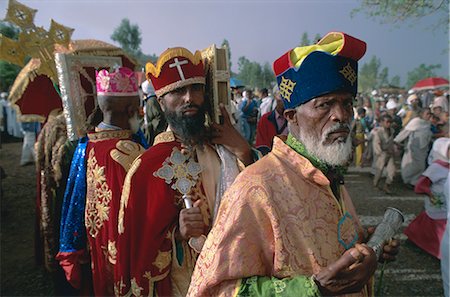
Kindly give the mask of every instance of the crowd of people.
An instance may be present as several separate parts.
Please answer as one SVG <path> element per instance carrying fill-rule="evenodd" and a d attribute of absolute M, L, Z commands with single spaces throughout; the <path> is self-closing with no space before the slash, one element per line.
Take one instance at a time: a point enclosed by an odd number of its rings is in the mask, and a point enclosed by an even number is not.
<path fill-rule="evenodd" d="M 434 99 L 431 103 L 433 114 L 439 118 L 432 125 L 430 109 L 420 104 L 417 94 L 409 95 L 406 105 L 397 97 L 391 97 L 372 100 L 357 95 L 358 60 L 366 53 L 365 42 L 341 32 L 331 32 L 313 45 L 295 48 L 278 58 L 273 64 L 277 85 L 268 89 L 257 90 L 234 88 L 230 108 L 220 105 L 221 123 L 205 122 L 208 106 L 205 94 L 207 80 L 200 51 L 193 53 L 183 47 L 169 48 L 160 55 L 157 62 L 146 64 L 146 82 L 139 87 L 134 71 L 125 67 L 99 71 L 96 75 L 97 107 L 88 119 L 89 132 L 75 144 L 64 144 L 64 114 L 50 120 L 40 134 L 36 148 L 40 173 L 39 194 L 61 202 L 59 206 L 40 205 L 41 232 L 53 233 L 43 244 L 46 265 L 54 267 L 57 295 L 86 294 L 101 296 L 335 296 L 371 296 L 377 262 L 394 261 L 399 249 L 399 240 L 384 240 L 379 255 L 366 244 L 373 231 L 362 226 L 344 183 L 344 171 L 352 162 L 358 167 L 370 162 L 375 168 L 374 185 L 378 186 L 386 170 L 385 190 L 388 194 L 395 174 L 395 155 L 402 150 L 402 179 L 428 195 L 433 206 L 449 198 L 440 185 L 446 180 L 436 160 L 444 161 L 436 156 L 425 171 L 427 155 L 432 141 L 436 139 L 436 150 L 442 152 L 437 140 L 448 139 L 448 100 Z M 144 103 L 143 126 L 139 114 L 139 105 L 142 98 Z M 445 153 L 448 171 L 448 144 Z"/>

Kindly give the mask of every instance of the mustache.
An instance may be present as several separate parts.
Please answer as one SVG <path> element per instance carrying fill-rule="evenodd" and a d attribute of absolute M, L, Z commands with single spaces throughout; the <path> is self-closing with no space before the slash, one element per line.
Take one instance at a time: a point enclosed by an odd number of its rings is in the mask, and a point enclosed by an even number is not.
<path fill-rule="evenodd" d="M 196 104 L 190 103 L 191 104 L 187 104 L 182 107 L 181 106 L 181 110 L 180 108 L 181 112 L 183 112 L 189 109 L 196 108 L 194 109 L 200 110 L 201 108 L 202 107 Z"/>
<path fill-rule="evenodd" d="M 351 131 L 350 130 L 351 127 L 350 124 L 340 123 L 338 123 L 334 125 L 326 130 L 323 134 L 327 136 L 331 133 L 341 130 Z"/>

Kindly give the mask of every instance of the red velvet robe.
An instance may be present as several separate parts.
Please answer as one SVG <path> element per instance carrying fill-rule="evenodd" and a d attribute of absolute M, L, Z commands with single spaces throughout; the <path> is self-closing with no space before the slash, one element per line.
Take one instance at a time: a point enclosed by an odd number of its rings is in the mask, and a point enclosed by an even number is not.
<path fill-rule="evenodd" d="M 167 139 L 154 140 L 156 144 L 139 157 L 133 164 L 127 176 L 122 195 L 119 216 L 119 227 L 117 263 L 115 267 L 115 290 L 116 296 L 154 296 L 173 296 L 173 265 L 176 260 L 174 254 L 173 243 L 178 221 L 178 216 L 183 204 L 179 193 L 171 188 L 171 184 L 156 175 L 157 170 L 161 168 L 164 162 L 171 154 L 174 148 L 181 149 L 181 144 L 175 141 L 171 132 L 167 132 L 159 135 L 167 135 Z M 191 252 L 189 248 L 183 249 L 184 257 L 184 262 L 188 261 L 186 254 Z M 203 187 L 199 181 L 195 191 L 203 191 Z M 184 270 L 188 277 L 187 289 L 192 271 Z M 204 192 L 199 195 L 204 200 Z M 208 222 L 205 222 L 205 230 L 208 226 Z M 202 215 L 205 216 L 202 209 Z"/>
<path fill-rule="evenodd" d="M 96 296 L 112 296 L 114 292 L 114 266 L 116 262 L 116 255 L 117 221 L 122 189 L 126 174 L 132 163 L 144 150 L 140 145 L 130 140 L 131 132 L 127 130 L 103 130 L 88 134 L 89 140 L 86 152 L 87 162 L 86 172 L 87 188 L 85 215 L 85 223 L 90 251 L 94 292 Z"/>

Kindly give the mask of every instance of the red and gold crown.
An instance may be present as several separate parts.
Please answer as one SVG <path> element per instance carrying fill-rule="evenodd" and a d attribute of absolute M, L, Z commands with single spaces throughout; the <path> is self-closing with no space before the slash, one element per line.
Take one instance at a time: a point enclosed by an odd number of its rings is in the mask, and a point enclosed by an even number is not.
<path fill-rule="evenodd" d="M 180 47 L 170 48 L 163 52 L 159 57 L 156 66 L 151 63 L 146 63 L 146 76 L 152 83 L 154 87 L 156 96 L 160 97 L 165 94 L 179 88 L 196 83 L 205 84 L 205 75 L 201 52 L 197 50 L 194 55 L 187 49 Z"/>

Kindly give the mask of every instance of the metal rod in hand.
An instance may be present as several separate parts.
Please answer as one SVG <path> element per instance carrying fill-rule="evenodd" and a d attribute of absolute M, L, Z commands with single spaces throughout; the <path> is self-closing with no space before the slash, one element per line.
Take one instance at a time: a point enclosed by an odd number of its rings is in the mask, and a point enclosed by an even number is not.
<path fill-rule="evenodd" d="M 197 253 L 200 253 L 204 244 L 206 240 L 206 236 L 204 235 L 202 235 L 198 237 L 191 237 L 188 242 L 189 246 L 194 249 Z M 184 194 L 182 198 L 183 198 L 185 205 L 186 209 L 192 208 L 194 206 L 193 205 L 192 201 L 189 195 L 185 194 Z"/>
<path fill-rule="evenodd" d="M 404 221 L 404 217 L 401 211 L 397 209 L 392 207 L 388 207 L 385 212 L 382 222 L 377 226 L 373 234 L 367 244 L 370 247 L 374 250 L 379 260 L 383 252 L 384 243 L 392 238 L 400 228 Z"/>

